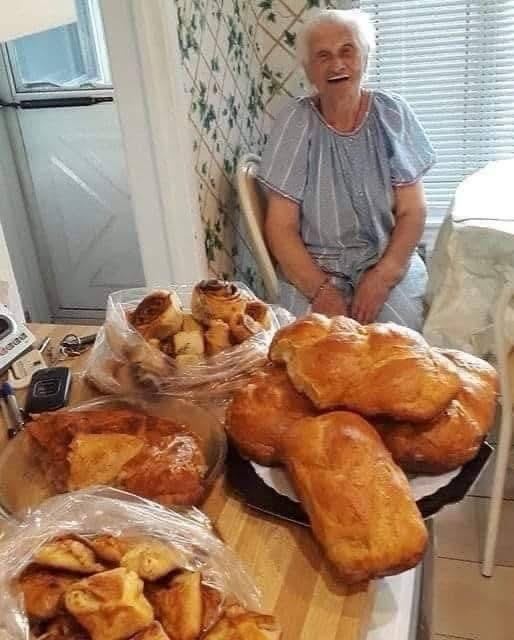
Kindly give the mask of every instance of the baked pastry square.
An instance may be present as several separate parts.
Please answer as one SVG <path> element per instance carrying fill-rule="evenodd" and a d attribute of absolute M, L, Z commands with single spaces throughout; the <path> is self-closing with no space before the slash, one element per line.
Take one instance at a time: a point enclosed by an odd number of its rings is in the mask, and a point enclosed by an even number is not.
<path fill-rule="evenodd" d="M 63 596 L 66 590 L 69 586 L 77 581 L 77 576 L 55 572 L 35 566 L 31 566 L 22 574 L 18 580 L 18 587 L 22 593 L 24 598 L 24 607 L 26 612 L 29 617 L 39 620 L 48 620 L 53 618 L 64 610 Z"/>
<path fill-rule="evenodd" d="M 165 632 L 163 628 L 159 622 L 155 621 L 146 629 L 140 632 L 133 636 L 130 640 L 170 640 L 169 636 Z"/>
<path fill-rule="evenodd" d="M 104 566 L 97 562 L 94 552 L 85 544 L 71 537 L 56 539 L 41 546 L 34 556 L 33 562 L 39 565 L 65 570 L 82 574 L 92 574 L 104 570 Z"/>
<path fill-rule="evenodd" d="M 208 633 L 204 636 L 204 640 L 278 640 L 282 637 L 282 632 L 276 620 L 271 616 L 249 612 L 236 605 L 227 609 L 225 613 L 222 617 Z"/>
<path fill-rule="evenodd" d="M 185 556 L 178 550 L 157 540 L 149 540 L 136 544 L 129 548 L 122 558 L 120 564 L 124 567 L 135 572 L 144 580 L 153 581 L 160 579 L 174 570 L 185 566 L 186 562 Z"/>
<path fill-rule="evenodd" d="M 202 607 L 201 574 L 197 572 L 181 572 L 170 580 L 167 586 L 161 587 L 150 585 L 146 592 L 150 601 L 154 608 L 156 618 L 160 621 L 171 640 L 197 640 L 202 630 Z"/>
<path fill-rule="evenodd" d="M 143 594 L 144 582 L 133 572 L 121 567 L 85 578 L 69 587 L 65 595 L 65 604 L 67 609 L 88 632 L 93 640 L 122 640 L 128 638 L 149 626 L 154 621 L 154 615 L 152 607 Z"/>
<path fill-rule="evenodd" d="M 74 490 L 98 484 L 109 484 L 114 482 L 124 465 L 138 454 L 144 446 L 144 441 L 136 436 L 120 433 L 107 433 L 103 434 L 79 434 L 75 436 L 71 444 L 68 459 L 70 466 L 70 474 L 68 480 L 68 490 Z"/>

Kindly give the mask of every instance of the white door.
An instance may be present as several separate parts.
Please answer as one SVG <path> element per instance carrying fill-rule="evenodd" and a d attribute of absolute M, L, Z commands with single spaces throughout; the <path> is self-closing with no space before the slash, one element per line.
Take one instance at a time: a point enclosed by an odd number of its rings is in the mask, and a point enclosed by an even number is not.
<path fill-rule="evenodd" d="M 21 110 L 19 114 L 22 133 L 35 192 L 40 228 L 35 240 L 41 256 L 49 268 L 47 276 L 50 280 L 51 303 L 55 317 L 92 317 L 105 310 L 106 296 L 114 290 L 144 285 L 144 277 L 131 206 L 121 135 L 115 105 L 111 102 L 91 106 L 50 108 Z"/>
<path fill-rule="evenodd" d="M 132 209 L 122 140 L 116 107 L 114 103 L 109 67 L 97 0 L 75 0 L 78 19 L 76 23 L 17 39 L 7 44 L 6 51 L 13 99 L 21 106 L 17 111 L 26 157 L 32 197 L 30 214 L 34 237 L 53 317 L 84 319 L 102 317 L 107 296 L 113 290 L 144 285 L 144 276 Z"/>

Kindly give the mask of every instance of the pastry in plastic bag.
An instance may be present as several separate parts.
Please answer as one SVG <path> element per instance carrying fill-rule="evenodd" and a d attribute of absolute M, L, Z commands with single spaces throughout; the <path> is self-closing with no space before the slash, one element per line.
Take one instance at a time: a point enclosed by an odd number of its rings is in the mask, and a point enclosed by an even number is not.
<path fill-rule="evenodd" d="M 97 574 L 84 579 L 69 587 L 65 595 L 65 604 L 67 609 L 90 634 L 93 640 L 122 640 L 148 627 L 154 620 L 153 609 L 143 593 L 144 583 L 135 572 L 122 568 L 119 568 Z"/>
<path fill-rule="evenodd" d="M 163 577 L 175 569 L 185 566 L 186 560 L 182 554 L 170 546 L 156 540 L 139 543 L 129 547 L 129 548 L 120 560 L 120 565 L 137 573 L 139 577 L 145 580 L 153 581 Z"/>
<path fill-rule="evenodd" d="M 25 608 L 28 615 L 38 620 L 44 620 L 51 619 L 57 616 L 59 612 L 64 612 L 64 607 L 63 596 L 66 590 L 69 586 L 77 581 L 77 576 L 67 573 L 60 573 L 36 566 L 31 566 L 23 573 L 18 582 L 20 590 L 23 594 Z"/>
<path fill-rule="evenodd" d="M 233 314 L 230 320 L 229 324 L 231 336 L 236 344 L 242 343 L 261 332 L 263 328 L 260 324 L 247 314 L 243 313 Z"/>
<path fill-rule="evenodd" d="M 175 293 L 164 290 L 156 290 L 145 297 L 130 315 L 129 319 L 134 328 L 142 334 L 147 339 L 162 339 L 179 331 L 182 325 L 183 319 L 183 315 L 179 298 Z"/>
<path fill-rule="evenodd" d="M 257 299 L 251 290 L 242 282 L 206 281 L 199 284 L 172 284 L 169 289 L 178 295 L 186 312 L 182 317 L 182 324 L 175 333 L 203 335 L 204 352 L 199 353 L 200 349 L 177 352 L 173 334 L 159 338 L 158 344 L 134 329 L 130 321 L 136 308 L 154 292 L 141 288 L 114 292 L 108 297 L 106 323 L 100 330 L 86 367 L 86 379 L 105 393 L 123 394 L 133 392 L 134 387 L 146 392 L 163 392 L 174 396 L 219 402 L 229 399 L 231 392 L 236 389 L 244 376 L 265 364 L 270 343 L 274 332 L 294 319 L 285 309 L 268 305 Z M 244 336 L 251 336 L 239 344 L 229 329 L 230 318 L 246 313 L 246 318 L 253 323 L 251 332 L 244 330 Z M 145 314 L 143 321 L 149 320 Z"/>
<path fill-rule="evenodd" d="M 9 528 L 0 545 L 0 637 L 10 640 L 111 640 L 178 640 L 186 638 L 201 640 L 234 603 L 240 604 L 242 612 L 260 610 L 260 596 L 237 557 L 214 533 L 207 518 L 196 509 L 177 512 L 125 492 L 104 488 L 76 492 L 52 498 Z M 97 561 L 99 572 L 86 577 L 35 565 L 32 550 L 62 542 L 64 532 L 85 544 L 97 559 L 110 565 L 107 570 Z M 23 598 L 19 597 L 22 579 L 37 571 L 69 576 L 74 581 L 67 588 L 59 606 L 55 606 L 56 595 L 54 586 L 50 586 L 48 597 L 55 617 L 45 618 L 28 617 Z M 167 557 L 164 546 L 185 566 L 155 581 L 144 580 L 133 571 L 118 565 L 131 549 L 141 548 L 142 544 L 158 550 L 159 563 Z M 164 628 L 164 619 L 175 622 L 168 634 Z M 43 580 L 39 585 L 54 584 Z"/>
<path fill-rule="evenodd" d="M 272 320 L 270 306 L 260 300 L 252 300 L 247 302 L 244 313 L 260 324 L 265 330 L 269 330 L 271 328 Z"/>
<path fill-rule="evenodd" d="M 133 636 L 132 636 L 130 640 L 171 640 L 164 630 L 161 624 L 155 621 L 149 627 Z"/>
<path fill-rule="evenodd" d="M 222 320 L 212 320 L 209 322 L 209 326 L 204 335 L 207 356 L 214 356 L 219 353 L 232 346 L 230 328 L 228 324 Z"/>
<path fill-rule="evenodd" d="M 100 560 L 111 564 L 115 564 L 119 565 L 123 556 L 125 555 L 131 546 L 129 540 L 120 536 L 106 535 L 101 535 L 85 539 L 85 543 L 92 549 Z"/>
<path fill-rule="evenodd" d="M 196 640 L 199 636 L 202 629 L 202 607 L 201 576 L 200 572 L 182 572 L 172 578 L 166 586 L 151 588 L 146 592 L 149 599 L 154 608 L 156 617 L 161 623 L 172 640 Z"/>
<path fill-rule="evenodd" d="M 247 298 L 239 287 L 234 283 L 214 279 L 201 281 L 194 287 L 191 302 L 191 308 L 193 317 L 199 322 L 203 324 L 208 324 L 210 320 L 219 319 L 229 323 L 232 317 L 235 315 L 244 313 L 244 310 L 247 303 Z"/>
<path fill-rule="evenodd" d="M 90 637 L 84 628 L 79 625 L 73 616 L 66 614 L 62 614 L 53 619 L 46 627 L 45 634 L 37 636 L 37 640 L 90 640 Z"/>
<path fill-rule="evenodd" d="M 227 609 L 223 616 L 209 632 L 204 636 L 204 640 L 279 640 L 281 636 L 281 630 L 275 619 L 271 616 L 258 614 L 247 611 L 236 605 Z"/>
<path fill-rule="evenodd" d="M 85 574 L 91 574 L 102 570 L 104 567 L 96 561 L 95 555 L 90 548 L 80 541 L 70 537 L 49 541 L 39 548 L 35 554 L 33 561 L 39 565 Z"/>

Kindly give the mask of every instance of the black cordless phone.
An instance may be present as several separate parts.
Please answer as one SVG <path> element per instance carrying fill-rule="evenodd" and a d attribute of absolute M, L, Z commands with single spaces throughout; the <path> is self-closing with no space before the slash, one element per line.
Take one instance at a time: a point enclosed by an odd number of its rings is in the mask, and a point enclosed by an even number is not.
<path fill-rule="evenodd" d="M 25 411 L 28 415 L 57 410 L 67 405 L 71 385 L 72 375 L 70 369 L 66 367 L 50 367 L 35 372 L 31 379 L 25 406 Z"/>

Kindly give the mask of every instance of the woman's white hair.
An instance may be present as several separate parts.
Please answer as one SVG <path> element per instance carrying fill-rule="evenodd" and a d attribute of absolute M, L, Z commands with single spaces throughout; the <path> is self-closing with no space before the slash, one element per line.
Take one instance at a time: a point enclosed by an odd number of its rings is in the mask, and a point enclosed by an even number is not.
<path fill-rule="evenodd" d="M 375 28 L 368 14 L 359 9 L 328 9 L 324 10 L 314 9 L 307 13 L 306 18 L 297 36 L 296 49 L 299 61 L 304 67 L 307 62 L 309 57 L 309 41 L 311 33 L 321 26 L 328 23 L 334 23 L 346 26 L 353 31 L 368 62 L 375 48 Z"/>

